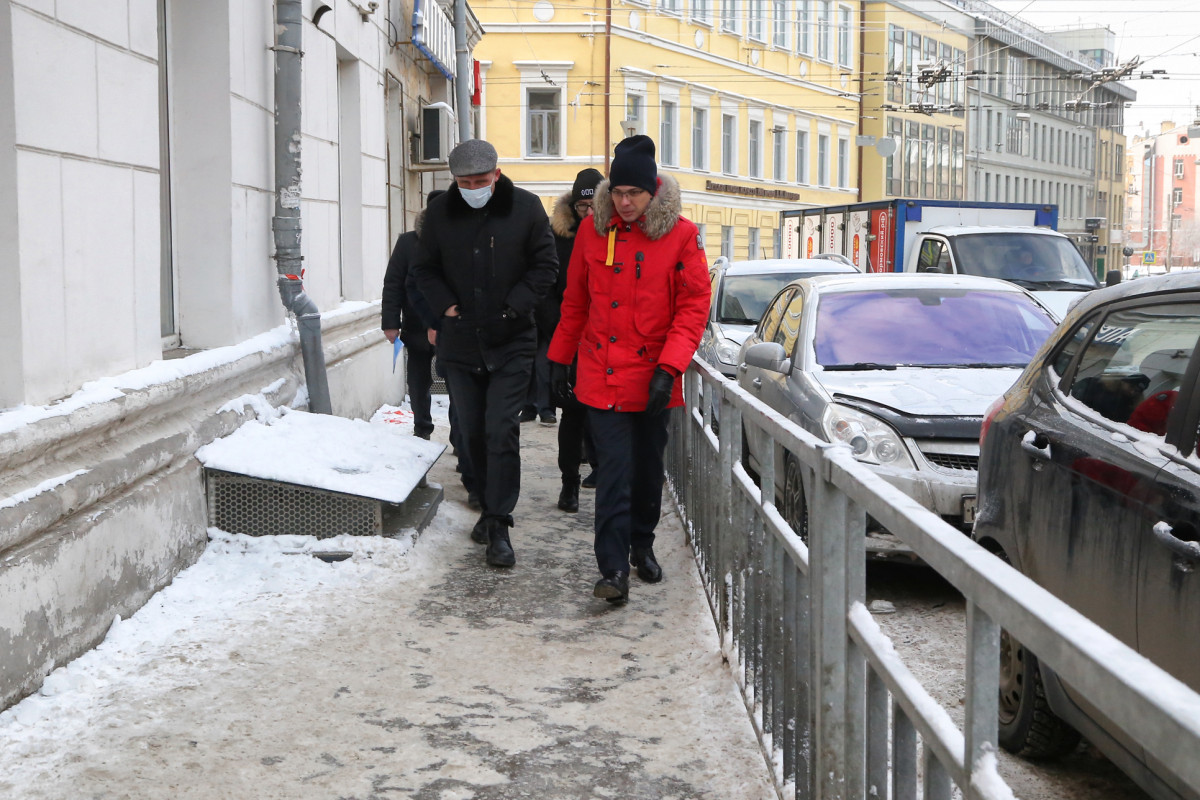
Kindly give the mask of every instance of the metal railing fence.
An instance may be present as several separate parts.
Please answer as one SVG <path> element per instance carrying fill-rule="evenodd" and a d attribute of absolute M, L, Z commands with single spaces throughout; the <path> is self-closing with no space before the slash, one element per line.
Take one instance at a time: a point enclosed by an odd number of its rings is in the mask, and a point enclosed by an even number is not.
<path fill-rule="evenodd" d="M 818 800 L 870 798 L 950 800 L 956 786 L 962 797 L 996 800 L 1013 796 L 996 769 L 1000 629 L 1005 628 L 1196 793 L 1200 785 L 1200 696 L 855 461 L 847 448 L 820 442 L 696 358 L 685 377 L 686 408 L 674 411 L 667 457 L 668 479 L 689 534 L 723 646 L 730 659 L 781 797 Z M 866 607 L 865 528 L 868 514 L 896 535 L 965 596 L 967 632 L 965 717 L 961 729 L 907 668 Z M 768 459 L 756 481 L 742 464 L 743 426 L 797 457 L 805 478 L 809 542 L 805 543 L 782 517 L 774 499 L 775 467 Z M 719 408 L 719 436 L 710 426 L 714 402 Z"/>

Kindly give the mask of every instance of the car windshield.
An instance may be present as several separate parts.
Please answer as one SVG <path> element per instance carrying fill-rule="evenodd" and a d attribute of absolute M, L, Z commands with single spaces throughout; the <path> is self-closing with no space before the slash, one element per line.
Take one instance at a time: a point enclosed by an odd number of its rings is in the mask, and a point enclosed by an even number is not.
<path fill-rule="evenodd" d="M 900 290 L 843 292 L 820 295 L 818 302 L 814 345 L 817 363 L 827 369 L 891 369 L 897 367 L 1024 367 L 1055 327 L 1053 319 L 1038 305 L 1022 293 L 939 288 L 930 287 Z"/>
<path fill-rule="evenodd" d="M 786 284 L 798 278 L 815 276 L 829 273 L 818 271 L 797 271 L 750 275 L 726 275 L 723 281 L 718 302 L 717 322 L 725 324 L 737 324 L 752 325 L 757 324 L 765 311 L 768 304 Z"/>
<path fill-rule="evenodd" d="M 1032 289 L 1093 289 L 1098 285 L 1086 263 L 1070 240 L 1060 236 L 1020 233 L 984 233 L 957 236 L 952 240 L 957 268 L 960 273 L 1007 280 Z"/>

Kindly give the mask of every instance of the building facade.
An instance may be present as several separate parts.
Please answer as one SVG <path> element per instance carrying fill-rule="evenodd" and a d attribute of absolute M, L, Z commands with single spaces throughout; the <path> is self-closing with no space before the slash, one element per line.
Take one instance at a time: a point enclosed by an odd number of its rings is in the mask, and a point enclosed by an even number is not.
<path fill-rule="evenodd" d="M 99 641 L 115 615 L 127 616 L 202 552 L 207 524 L 203 480 L 194 450 L 273 406 L 305 406 L 307 399 L 296 337 L 280 300 L 273 254 L 276 4 L 268 0 L 155 0 L 109 3 L 2 0 L 0 7 L 0 196 L 0 502 L 0 708 L 37 687 L 45 673 Z M 372 3 L 302 0 L 302 132 L 296 140 L 304 169 L 299 194 L 280 197 L 300 207 L 305 290 L 322 312 L 323 344 L 334 413 L 359 418 L 403 397 L 403 376 L 387 370 L 391 351 L 379 330 L 379 296 L 394 236 L 409 225 L 439 174 L 416 156 L 423 106 L 452 98 L 453 54 L 449 11 L 436 3 L 421 10 L 415 32 L 413 0 Z"/>
<path fill-rule="evenodd" d="M 485 0 L 472 5 L 487 33 L 476 54 L 481 61 L 483 112 L 479 134 L 496 145 L 503 169 L 519 184 L 551 201 L 569 188 L 578 170 L 591 165 L 604 172 L 614 144 L 627 135 L 640 132 L 655 138 L 660 169 L 675 176 L 682 187 L 684 213 L 701 227 L 710 261 L 721 255 L 736 259 L 774 256 L 780 252 L 779 212 L 785 209 L 853 201 L 857 193 L 857 156 L 859 24 L 858 3 L 829 0 L 616 0 L 606 25 L 605 7 L 539 1 L 527 5 Z"/>
<path fill-rule="evenodd" d="M 1133 138 L 1129 161 L 1129 186 L 1126 240 L 1133 252 L 1128 260 L 1129 268 L 1142 274 L 1166 272 L 1174 268 L 1189 268 L 1200 266 L 1200 217 L 1197 212 L 1200 177 L 1200 134 L 1200 128 L 1195 124 L 1184 126 L 1165 121 L 1157 134 Z"/>

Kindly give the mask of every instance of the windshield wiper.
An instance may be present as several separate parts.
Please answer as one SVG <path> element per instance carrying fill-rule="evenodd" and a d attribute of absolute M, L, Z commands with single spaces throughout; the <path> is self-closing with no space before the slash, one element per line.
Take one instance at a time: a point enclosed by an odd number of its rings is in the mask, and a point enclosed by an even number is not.
<path fill-rule="evenodd" d="M 978 362 L 974 363 L 952 364 L 927 364 L 919 365 L 925 368 L 946 369 L 981 369 L 1014 368 L 1022 369 L 1026 366 L 1025 364 L 996 362 Z"/>
<path fill-rule="evenodd" d="M 858 362 L 851 364 L 842 364 L 823 366 L 826 371 L 857 371 L 880 370 L 893 370 L 897 369 L 897 365 L 893 364 L 885 364 L 873 362 Z"/>
<path fill-rule="evenodd" d="M 746 318 L 722 318 L 718 320 L 719 324 L 756 325 L 759 320 Z"/>
<path fill-rule="evenodd" d="M 1066 280 L 1049 280 L 1036 282 L 1040 285 L 1055 289 L 1071 290 L 1078 291 L 1090 291 L 1097 286 Z"/>

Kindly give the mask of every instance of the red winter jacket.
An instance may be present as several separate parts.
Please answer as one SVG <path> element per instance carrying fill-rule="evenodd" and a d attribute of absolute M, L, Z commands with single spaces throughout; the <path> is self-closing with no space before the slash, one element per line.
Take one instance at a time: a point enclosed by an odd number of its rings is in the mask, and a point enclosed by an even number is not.
<path fill-rule="evenodd" d="M 596 188 L 593 218 L 579 227 L 568 273 L 560 320 L 548 352 L 549 360 L 568 365 L 578 353 L 576 397 L 587 406 L 629 412 L 645 410 L 650 378 L 660 363 L 681 375 L 687 368 L 699 344 L 709 312 L 710 294 L 707 263 L 694 223 L 681 216 L 680 188 L 672 177 L 659 174 L 659 188 L 643 216 L 635 224 L 624 223 L 613 209 L 607 180 Z M 682 380 L 676 380 L 669 407 L 682 405 Z"/>

